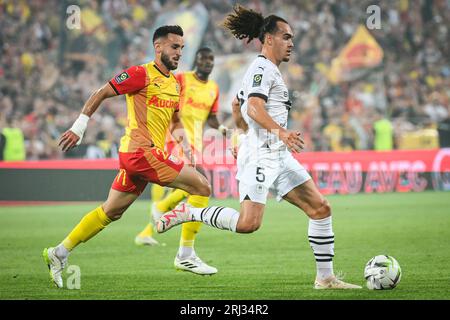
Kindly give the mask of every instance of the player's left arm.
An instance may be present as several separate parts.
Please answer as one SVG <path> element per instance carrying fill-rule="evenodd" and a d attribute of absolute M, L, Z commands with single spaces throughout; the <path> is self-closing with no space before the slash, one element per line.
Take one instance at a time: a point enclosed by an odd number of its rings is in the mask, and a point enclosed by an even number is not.
<path fill-rule="evenodd" d="M 192 154 L 188 139 L 179 115 L 180 111 L 180 104 L 174 113 L 173 113 L 169 127 L 170 133 L 176 142 L 182 146 L 183 151 L 186 156 Z M 184 95 L 185 87 L 185 76 L 183 72 L 180 72 L 174 75 L 179 85 L 180 91 L 180 97 Z"/>
<path fill-rule="evenodd" d="M 219 130 L 224 136 L 226 133 L 227 128 L 219 123 L 217 116 L 215 113 L 211 113 L 208 115 L 207 122 L 208 124 L 211 128 Z"/>
<path fill-rule="evenodd" d="M 241 103 L 238 98 L 237 96 L 233 99 L 232 104 L 232 116 L 236 126 L 239 133 L 246 133 L 248 130 L 248 125 L 243 116 L 241 112 Z"/>
<path fill-rule="evenodd" d="M 171 119 L 171 121 L 169 126 L 169 130 L 172 136 L 175 140 L 176 142 L 181 143 L 185 138 L 184 128 L 181 121 L 179 115 L 179 111 L 175 112 L 174 113 Z"/>
<path fill-rule="evenodd" d="M 207 122 L 210 127 L 216 129 L 224 135 L 226 135 L 228 128 L 222 124 L 220 124 L 217 118 L 217 114 L 219 107 L 219 90 L 217 86 L 216 91 L 216 97 L 207 119 Z"/>
<path fill-rule="evenodd" d="M 248 130 L 248 125 L 242 115 L 241 110 L 241 103 L 238 98 L 238 96 L 235 96 L 232 102 L 232 116 L 235 123 L 236 129 L 233 134 L 231 138 L 231 145 L 230 152 L 236 160 L 238 152 L 243 137 Z"/>
<path fill-rule="evenodd" d="M 191 163 L 192 164 L 196 163 L 195 162 L 193 158 L 193 153 L 184 129 L 184 127 L 181 121 L 179 116 L 179 112 L 178 111 L 173 113 L 173 115 L 170 122 L 169 129 L 170 133 L 174 139 L 177 143 L 181 144 L 184 153 Z"/>

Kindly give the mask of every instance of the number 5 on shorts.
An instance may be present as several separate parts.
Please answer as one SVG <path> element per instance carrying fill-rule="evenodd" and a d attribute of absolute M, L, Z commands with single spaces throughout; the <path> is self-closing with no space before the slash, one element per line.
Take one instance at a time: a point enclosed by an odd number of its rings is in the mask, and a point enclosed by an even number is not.
<path fill-rule="evenodd" d="M 265 181 L 265 176 L 263 172 L 264 168 L 260 167 L 257 167 L 256 170 L 256 180 L 261 183 Z"/>

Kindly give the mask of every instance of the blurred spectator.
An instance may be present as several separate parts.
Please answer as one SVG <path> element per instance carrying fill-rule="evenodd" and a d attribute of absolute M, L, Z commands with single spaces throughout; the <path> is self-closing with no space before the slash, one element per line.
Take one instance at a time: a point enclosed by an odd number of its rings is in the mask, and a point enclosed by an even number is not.
<path fill-rule="evenodd" d="M 19 127 L 18 120 L 14 119 L 7 124 L 5 128 L 3 128 L 2 133 L 5 138 L 5 143 L 3 151 L 3 161 L 21 161 L 26 160 L 26 155 L 24 138 L 22 130 Z"/>
<path fill-rule="evenodd" d="M 333 117 L 329 123 L 324 127 L 323 132 L 327 148 L 330 151 L 344 151 L 344 146 L 342 145 L 343 133 L 343 129 L 341 125 L 339 117 Z"/>
<path fill-rule="evenodd" d="M 393 129 L 392 124 L 389 120 L 385 118 L 381 112 L 376 112 L 374 122 L 374 150 L 381 151 L 388 151 L 393 149 Z"/>
<path fill-rule="evenodd" d="M 0 160 L 1 162 L 4 158 L 4 151 L 6 143 L 6 138 L 5 136 L 2 132 L 5 125 L 3 119 L 0 113 Z"/>
<path fill-rule="evenodd" d="M 424 111 L 433 123 L 438 123 L 446 119 L 449 115 L 446 107 L 440 102 L 439 95 L 437 92 L 433 92 L 430 96 L 429 101 L 425 106 Z"/>
<path fill-rule="evenodd" d="M 438 128 L 439 136 L 439 144 L 441 148 L 450 148 L 450 116 L 448 116 L 445 120 L 440 123 Z"/>
<path fill-rule="evenodd" d="M 0 161 L 3 161 L 4 159 L 4 151 L 6 143 L 6 138 L 2 132 L 0 132 Z"/>

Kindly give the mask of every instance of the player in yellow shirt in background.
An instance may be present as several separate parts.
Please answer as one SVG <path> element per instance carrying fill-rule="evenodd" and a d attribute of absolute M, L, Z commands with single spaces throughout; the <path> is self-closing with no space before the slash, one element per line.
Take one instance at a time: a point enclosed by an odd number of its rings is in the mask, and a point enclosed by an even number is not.
<path fill-rule="evenodd" d="M 180 118 L 192 149 L 192 155 L 201 153 L 203 149 L 203 129 L 206 123 L 212 128 L 219 130 L 222 134 L 226 134 L 227 128 L 219 123 L 217 117 L 219 102 L 219 89 L 217 83 L 208 79 L 214 66 L 214 55 L 211 49 L 205 47 L 197 50 L 194 71 L 177 73 L 176 77 L 180 85 Z M 198 258 L 194 249 L 194 240 L 202 224 L 199 222 L 183 223 L 179 249 L 174 262 L 175 268 L 203 275 L 211 275 L 217 273 L 217 269 L 208 265 Z M 153 183 L 151 192 L 152 202 L 152 217 L 154 221 L 158 220 L 162 214 L 173 209 L 184 199 L 190 195 L 186 192 L 176 188 L 164 198 L 160 200 L 164 192 L 164 188 Z M 153 224 L 151 221 L 141 233 L 136 236 L 135 243 L 139 245 L 159 245 L 158 241 L 153 238 Z M 204 207 L 208 206 L 208 199 L 205 199 Z M 190 157 L 195 167 L 195 157 Z M 174 145 L 173 141 L 169 141 L 168 145 Z M 202 172 L 201 168 L 196 169 Z"/>

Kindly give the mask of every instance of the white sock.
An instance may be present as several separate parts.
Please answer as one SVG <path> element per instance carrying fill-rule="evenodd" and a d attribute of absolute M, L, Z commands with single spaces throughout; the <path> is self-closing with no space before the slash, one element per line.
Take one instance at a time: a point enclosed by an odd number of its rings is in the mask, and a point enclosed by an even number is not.
<path fill-rule="evenodd" d="M 68 256 L 70 253 L 71 252 L 67 250 L 61 242 L 55 249 L 55 252 L 56 256 L 62 260 L 65 260 Z"/>
<path fill-rule="evenodd" d="M 184 259 L 191 256 L 191 255 L 195 255 L 195 252 L 193 247 L 180 246 L 178 252 L 178 256 L 180 259 Z"/>
<path fill-rule="evenodd" d="M 332 258 L 334 257 L 334 234 L 332 230 L 332 220 L 330 215 L 329 217 L 317 220 L 309 219 L 308 238 L 316 260 L 317 274 L 317 280 L 323 280 L 334 275 Z"/>
<path fill-rule="evenodd" d="M 191 207 L 189 210 L 193 217 L 194 221 L 202 222 L 210 226 L 220 229 L 224 230 L 228 230 L 236 232 L 236 228 L 239 217 L 239 212 L 231 208 L 215 206 L 203 208 L 195 208 Z"/>

